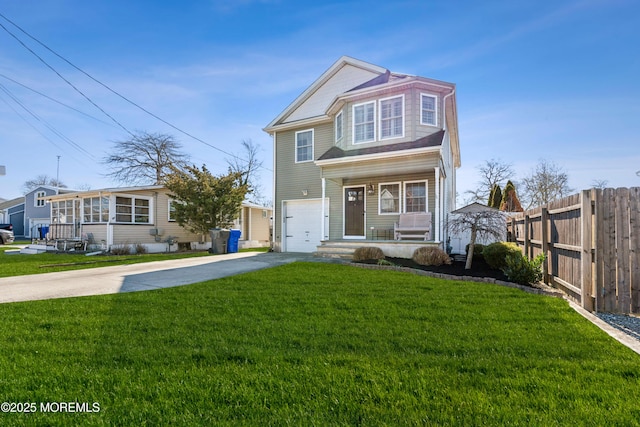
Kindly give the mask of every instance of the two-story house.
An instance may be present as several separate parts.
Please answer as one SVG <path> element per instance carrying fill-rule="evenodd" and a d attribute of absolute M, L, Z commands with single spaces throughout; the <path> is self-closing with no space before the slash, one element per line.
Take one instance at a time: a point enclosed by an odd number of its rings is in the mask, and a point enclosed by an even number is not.
<path fill-rule="evenodd" d="M 441 244 L 446 238 L 445 217 L 455 208 L 456 170 L 460 165 L 455 84 L 422 77 L 391 72 L 384 68 L 349 57 L 341 57 L 264 129 L 272 136 L 274 149 L 274 250 L 289 252 L 315 252 L 321 244 L 325 249 L 334 244 L 361 246 L 374 243 L 395 254 L 393 247 L 410 246 L 409 242 L 395 240 L 393 229 L 401 214 L 413 212 L 431 213 L 432 231 L 430 241 L 415 244 Z"/>

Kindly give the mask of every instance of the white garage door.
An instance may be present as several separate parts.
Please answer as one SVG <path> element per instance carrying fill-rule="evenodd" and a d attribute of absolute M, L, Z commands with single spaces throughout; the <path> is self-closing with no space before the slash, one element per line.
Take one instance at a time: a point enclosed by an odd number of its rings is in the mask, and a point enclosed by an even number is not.
<path fill-rule="evenodd" d="M 287 252 L 315 252 L 322 239 L 321 223 L 322 209 L 321 200 L 305 200 L 303 201 L 288 201 L 284 203 L 284 211 L 285 221 L 284 226 L 285 246 L 284 250 Z M 324 209 L 328 209 L 327 205 Z"/>

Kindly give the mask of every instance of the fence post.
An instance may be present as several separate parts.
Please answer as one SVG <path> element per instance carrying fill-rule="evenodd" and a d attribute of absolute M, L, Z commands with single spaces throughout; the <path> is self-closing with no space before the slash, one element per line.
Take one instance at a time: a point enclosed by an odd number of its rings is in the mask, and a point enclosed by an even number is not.
<path fill-rule="evenodd" d="M 542 253 L 545 257 L 542 267 L 543 271 L 543 279 L 544 283 L 548 285 L 550 283 L 549 276 L 549 265 L 550 259 L 548 251 L 549 251 L 549 216 L 548 209 L 546 206 L 541 208 L 541 247 Z"/>
<path fill-rule="evenodd" d="M 593 285 L 592 270 L 592 238 L 593 228 L 592 217 L 593 213 L 591 197 L 591 190 L 584 190 L 581 194 L 581 285 L 581 303 L 582 307 L 589 311 L 594 311 Z"/>
<path fill-rule="evenodd" d="M 530 259 L 529 253 L 529 249 L 530 245 L 529 240 L 529 215 L 525 215 L 524 218 L 524 252 L 526 257 Z"/>

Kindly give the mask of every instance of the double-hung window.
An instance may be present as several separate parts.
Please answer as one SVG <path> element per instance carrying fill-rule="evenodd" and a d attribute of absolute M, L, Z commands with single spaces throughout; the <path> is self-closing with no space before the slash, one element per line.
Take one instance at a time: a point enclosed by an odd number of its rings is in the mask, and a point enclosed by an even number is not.
<path fill-rule="evenodd" d="M 400 193 L 400 182 L 396 183 L 383 183 L 379 184 L 378 195 L 379 193 L 379 215 L 390 214 L 399 214 L 401 210 L 400 205 L 401 198 Z"/>
<path fill-rule="evenodd" d="M 116 197 L 116 222 L 127 223 L 143 223 L 147 224 L 150 223 L 150 200 L 145 198 L 123 197 Z"/>
<path fill-rule="evenodd" d="M 374 141 L 375 139 L 375 102 L 370 102 L 353 106 L 353 144 Z"/>
<path fill-rule="evenodd" d="M 397 97 L 380 100 L 380 129 L 381 139 L 401 137 L 404 135 L 404 131 L 403 124 L 404 120 L 403 115 L 404 96 L 399 96 Z"/>
<path fill-rule="evenodd" d="M 427 212 L 427 181 L 415 181 L 411 182 L 405 182 L 404 187 L 404 209 L 406 213 L 417 212 Z"/>
<path fill-rule="evenodd" d="M 313 160 L 313 153 L 314 149 L 313 145 L 314 133 L 313 129 L 309 130 L 301 131 L 295 133 L 295 144 L 296 142 L 295 161 L 297 163 L 311 161 Z"/>
<path fill-rule="evenodd" d="M 335 140 L 336 142 L 340 141 L 343 137 L 343 113 L 342 111 L 336 115 L 335 122 Z"/>
<path fill-rule="evenodd" d="M 421 94 L 421 124 L 433 126 L 437 126 L 437 97 L 432 95 Z"/>
<path fill-rule="evenodd" d="M 95 223 L 108 222 L 109 212 L 109 197 L 92 197 L 92 198 L 83 198 L 83 223 Z"/>
<path fill-rule="evenodd" d="M 40 191 L 35 194 L 34 206 L 37 207 L 43 207 L 45 206 L 45 202 L 44 197 L 46 197 L 46 192 L 44 191 Z"/>

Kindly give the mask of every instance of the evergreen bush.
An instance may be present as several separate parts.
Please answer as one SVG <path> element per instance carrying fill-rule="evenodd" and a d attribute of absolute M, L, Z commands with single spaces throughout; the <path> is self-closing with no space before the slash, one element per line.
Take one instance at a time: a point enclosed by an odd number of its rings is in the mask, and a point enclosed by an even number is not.
<path fill-rule="evenodd" d="M 522 252 L 516 243 L 508 242 L 495 242 L 484 247 L 482 251 L 483 256 L 488 265 L 492 268 L 502 270 L 506 265 L 506 258 L 512 255 L 520 255 Z"/>
<path fill-rule="evenodd" d="M 506 265 L 503 271 L 510 281 L 523 285 L 528 285 L 535 284 L 543 279 L 542 264 L 545 259 L 544 254 L 540 254 L 532 260 L 530 260 L 522 254 L 518 254 L 507 257 L 506 261 Z"/>

